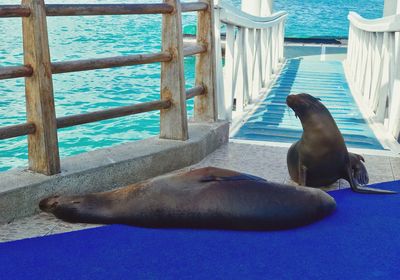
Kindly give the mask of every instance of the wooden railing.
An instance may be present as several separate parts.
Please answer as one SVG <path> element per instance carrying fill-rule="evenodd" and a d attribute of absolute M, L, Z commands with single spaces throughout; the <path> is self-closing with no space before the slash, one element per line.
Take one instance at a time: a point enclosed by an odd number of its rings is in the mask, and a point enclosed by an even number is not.
<path fill-rule="evenodd" d="M 400 15 L 386 17 L 381 19 L 369 20 L 363 18 L 355 13 L 351 12 L 348 17 L 350 24 L 347 59 L 344 64 L 347 77 L 352 88 L 352 92 L 358 95 L 371 111 L 375 120 L 382 123 L 389 133 L 393 136 L 400 142 L 400 37 Z"/>
<path fill-rule="evenodd" d="M 215 79 L 215 62 L 212 23 L 214 9 L 212 0 L 203 0 L 193 3 L 180 3 L 180 0 L 165 0 L 161 3 L 153 4 L 82 4 L 46 5 L 43 0 L 22 0 L 21 5 L 0 5 L 0 17 L 22 17 L 24 61 L 24 66 L 0 67 L 0 79 L 7 79 L 25 77 L 25 84 L 27 115 L 27 122 L 20 124 L 0 128 L 0 140 L 28 134 L 28 149 L 29 169 L 48 175 L 60 173 L 60 163 L 58 146 L 57 129 L 87 123 L 156 110 L 161 110 L 160 119 L 160 137 L 167 139 L 188 140 L 188 129 L 186 103 L 187 98 L 195 98 L 194 119 L 198 121 L 215 121 L 217 116 L 214 87 Z M 123 15 L 121 14 L 162 14 L 162 51 L 158 53 L 62 62 L 51 63 L 46 17 L 51 16 Z M 83 114 L 56 118 L 53 91 L 52 74 L 152 63 L 161 62 L 161 96 L 160 100 Z M 183 46 L 181 12 L 198 11 L 198 25 L 197 44 Z M 183 57 L 196 54 L 196 87 L 185 92 L 185 82 L 183 65 Z"/>
<path fill-rule="evenodd" d="M 251 103 L 259 94 L 261 88 L 266 87 L 271 80 L 272 76 L 278 69 L 280 64 L 283 60 L 284 29 L 287 13 L 285 12 L 279 12 L 267 17 L 259 17 L 248 14 L 226 3 L 219 1 L 215 14 L 216 20 L 217 74 L 217 84 L 218 92 L 225 93 L 218 96 L 219 112 L 219 118 L 231 120 L 234 108 L 238 112 L 242 112 L 247 104 Z M 225 65 L 222 72 L 222 62 L 220 50 L 221 41 L 218 40 L 222 25 L 226 26 L 225 61 Z"/>

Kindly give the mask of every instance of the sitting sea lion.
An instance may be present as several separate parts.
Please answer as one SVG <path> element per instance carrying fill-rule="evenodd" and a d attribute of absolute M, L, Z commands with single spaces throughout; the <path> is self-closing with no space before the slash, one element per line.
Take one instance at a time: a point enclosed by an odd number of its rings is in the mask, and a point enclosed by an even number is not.
<path fill-rule="evenodd" d="M 44 211 L 52 213 L 57 217 L 68 222 L 76 222 L 110 224 L 114 223 L 150 227 L 210 228 L 220 229 L 267 230 L 285 229 L 305 225 L 320 219 L 332 213 L 336 206 L 334 199 L 323 191 L 317 189 L 291 186 L 269 182 L 261 178 L 250 175 L 229 170 L 210 167 L 161 176 L 112 191 L 78 196 L 55 196 L 43 199 L 38 206 Z"/>
<path fill-rule="evenodd" d="M 328 109 L 321 103 L 319 99 L 305 93 L 294 95 L 289 95 L 286 100 L 287 105 L 295 112 L 296 117 L 299 117 L 303 128 L 303 133 L 301 139 L 293 144 L 290 148 L 287 155 L 287 163 L 289 172 L 291 179 L 300 185 L 312 187 L 323 187 L 331 184 L 342 178 L 348 181 L 353 191 L 361 193 L 380 193 L 391 194 L 396 192 L 384 190 L 368 188 L 359 186 L 367 184 L 369 180 L 367 171 L 363 163 L 364 158 L 357 154 L 349 153 L 346 146 L 342 135 Z"/>

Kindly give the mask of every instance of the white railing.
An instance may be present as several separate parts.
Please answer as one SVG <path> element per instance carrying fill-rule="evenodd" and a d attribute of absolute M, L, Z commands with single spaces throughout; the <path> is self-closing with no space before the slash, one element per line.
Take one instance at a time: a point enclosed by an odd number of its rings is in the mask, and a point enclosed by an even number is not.
<path fill-rule="evenodd" d="M 400 15 L 391 16 L 372 20 L 368 20 L 355 13 L 351 12 L 348 17 L 350 24 L 347 59 L 344 64 L 348 81 L 354 94 L 358 95 L 363 102 L 373 112 L 374 120 L 383 124 L 386 130 L 399 141 L 400 139 L 400 43 Z"/>
<path fill-rule="evenodd" d="M 218 90 L 219 118 L 228 120 L 232 119 L 232 110 L 234 109 L 238 112 L 242 112 L 247 104 L 256 98 L 260 92 L 261 88 L 266 87 L 271 80 L 272 76 L 279 68 L 280 64 L 284 59 L 283 53 L 284 35 L 284 28 L 287 12 L 279 12 L 267 17 L 259 17 L 248 14 L 228 4 L 219 2 L 216 6 L 215 13 L 215 28 L 217 59 L 217 82 Z M 222 71 L 221 41 L 220 38 L 221 28 L 224 24 L 226 32 L 225 49 L 225 64 Z"/>

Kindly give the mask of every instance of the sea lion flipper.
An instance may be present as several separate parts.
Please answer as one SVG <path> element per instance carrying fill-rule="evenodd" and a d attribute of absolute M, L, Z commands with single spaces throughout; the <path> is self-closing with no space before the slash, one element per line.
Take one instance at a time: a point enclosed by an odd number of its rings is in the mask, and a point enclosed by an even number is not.
<path fill-rule="evenodd" d="M 299 180 L 298 184 L 301 186 L 306 186 L 307 174 L 307 167 L 302 164 L 300 160 L 299 167 Z"/>
<path fill-rule="evenodd" d="M 351 168 L 354 179 L 358 185 L 364 185 L 368 184 L 369 180 L 369 178 L 367 170 L 364 164 L 365 160 L 361 155 L 349 152 L 348 155 L 349 155 L 350 163 Z"/>
<path fill-rule="evenodd" d="M 393 191 L 380 189 L 365 187 L 359 185 L 353 175 L 353 169 L 350 167 L 348 170 L 348 180 L 350 184 L 351 188 L 354 192 L 366 194 L 397 194 L 397 192 Z"/>

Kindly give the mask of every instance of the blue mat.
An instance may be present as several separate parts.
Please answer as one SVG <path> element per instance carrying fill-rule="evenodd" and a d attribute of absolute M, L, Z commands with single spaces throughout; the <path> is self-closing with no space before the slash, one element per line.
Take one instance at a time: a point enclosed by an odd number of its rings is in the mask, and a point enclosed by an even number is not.
<path fill-rule="evenodd" d="M 0 279 L 245 279 L 398 279 L 400 272 L 400 195 L 367 195 L 355 194 L 349 190 L 331 191 L 338 204 L 338 208 L 335 214 L 315 224 L 293 230 L 270 232 L 252 232 L 205 230 L 170 230 L 148 229 L 116 225 L 69 233 L 5 243 L 0 244 Z M 400 191 L 400 181 L 373 185 L 377 187 Z"/>

